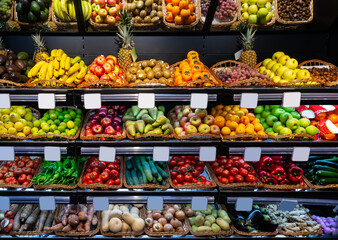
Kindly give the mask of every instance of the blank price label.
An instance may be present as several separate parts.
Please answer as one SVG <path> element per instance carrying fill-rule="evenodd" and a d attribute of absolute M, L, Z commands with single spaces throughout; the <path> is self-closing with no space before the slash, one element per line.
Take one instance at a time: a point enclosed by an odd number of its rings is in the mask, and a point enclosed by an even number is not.
<path fill-rule="evenodd" d="M 112 147 L 100 147 L 99 152 L 99 160 L 101 161 L 114 162 L 115 160 L 116 153 L 116 149 Z"/>
<path fill-rule="evenodd" d="M 193 108 L 206 109 L 208 104 L 208 94 L 204 93 L 198 94 L 200 93 L 192 93 L 191 95 L 191 99 L 190 104 L 191 108 Z"/>
<path fill-rule="evenodd" d="M 191 209 L 194 211 L 203 211 L 207 210 L 208 198 L 206 197 L 192 197 L 191 205 Z"/>
<path fill-rule="evenodd" d="M 97 109 L 101 108 L 101 95 L 100 93 L 97 93 L 93 94 L 84 94 L 84 105 L 85 109 Z"/>
<path fill-rule="evenodd" d="M 55 94 L 53 93 L 49 93 L 47 94 L 43 93 L 39 93 L 38 96 L 38 105 L 39 109 L 55 109 Z"/>
<path fill-rule="evenodd" d="M 256 93 L 242 93 L 241 96 L 240 103 L 240 107 L 243 108 L 250 108 L 252 109 L 257 107 L 258 101 L 258 94 Z"/>
<path fill-rule="evenodd" d="M 6 210 L 4 211 L 10 210 L 10 201 L 9 197 L 0 197 L 0 210 Z"/>
<path fill-rule="evenodd" d="M 253 203 L 253 199 L 251 198 L 237 198 L 235 206 L 236 211 L 251 211 L 252 209 Z"/>
<path fill-rule="evenodd" d="M 60 147 L 45 147 L 44 150 L 44 156 L 46 161 L 60 161 L 61 159 L 61 152 Z"/>
<path fill-rule="evenodd" d="M 261 154 L 261 148 L 259 147 L 246 147 L 244 153 L 244 161 L 249 162 L 256 162 L 260 160 Z"/>
<path fill-rule="evenodd" d="M 292 157 L 292 161 L 308 161 L 310 154 L 310 148 L 308 147 L 294 147 Z"/>
<path fill-rule="evenodd" d="M 243 49 L 242 49 L 238 51 L 234 54 L 234 56 L 236 61 L 239 60 L 241 55 L 243 51 Z"/>
<path fill-rule="evenodd" d="M 216 159 L 216 147 L 200 147 L 200 151 L 199 156 L 200 161 L 215 161 Z"/>
<path fill-rule="evenodd" d="M 12 107 L 11 106 L 10 98 L 10 94 L 0 94 L 0 109 L 4 109 Z"/>
<path fill-rule="evenodd" d="M 49 196 L 47 197 L 40 197 L 39 200 L 40 210 L 48 210 L 46 211 L 53 210 L 51 211 L 55 210 L 56 206 L 55 201 L 55 197 L 53 196 Z"/>
<path fill-rule="evenodd" d="M 0 147 L 0 160 L 3 161 L 14 161 L 15 156 L 14 147 Z"/>
<path fill-rule="evenodd" d="M 298 202 L 297 200 L 282 200 L 279 205 L 278 210 L 283 211 L 290 211 L 295 210 L 293 209 L 297 206 Z"/>
<path fill-rule="evenodd" d="M 148 197 L 147 202 L 147 209 L 150 210 L 162 210 L 163 208 L 163 198 L 161 197 Z"/>
<path fill-rule="evenodd" d="M 138 107 L 142 109 L 143 108 L 147 109 L 152 108 L 155 106 L 155 94 L 153 93 L 140 93 L 138 96 Z"/>
<path fill-rule="evenodd" d="M 301 93 L 299 92 L 285 92 L 283 95 L 283 102 L 282 106 L 285 107 L 299 107 L 300 105 L 301 97 Z"/>
<path fill-rule="evenodd" d="M 156 161 L 169 161 L 169 151 L 170 153 L 169 147 L 154 147 L 153 150 L 153 160 Z"/>
<path fill-rule="evenodd" d="M 93 200 L 93 209 L 97 211 L 101 211 L 108 210 L 109 206 L 109 201 L 108 197 L 94 197 Z"/>

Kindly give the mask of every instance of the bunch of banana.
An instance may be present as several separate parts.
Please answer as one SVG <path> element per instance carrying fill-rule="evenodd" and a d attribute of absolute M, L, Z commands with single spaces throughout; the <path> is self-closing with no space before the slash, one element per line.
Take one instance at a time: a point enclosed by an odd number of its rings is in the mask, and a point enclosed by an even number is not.
<path fill-rule="evenodd" d="M 51 51 L 51 56 L 45 61 L 41 61 L 36 64 L 28 73 L 28 77 L 34 79 L 32 82 L 40 80 L 51 79 L 55 79 L 70 84 L 78 84 L 84 80 L 85 75 L 87 71 L 87 67 L 80 57 L 78 56 L 74 58 L 70 58 L 66 53 L 64 53 L 62 49 L 55 49 Z M 48 82 L 43 84 L 47 85 L 57 86 L 57 83 L 48 83 Z"/>
<path fill-rule="evenodd" d="M 77 21 L 74 4 L 74 0 L 53 0 L 53 10 L 56 16 L 63 21 L 68 22 L 72 22 Z M 91 5 L 90 4 L 87 0 L 82 0 L 81 2 L 82 6 L 82 10 L 84 19 L 86 21 L 91 17 L 92 9 Z"/>

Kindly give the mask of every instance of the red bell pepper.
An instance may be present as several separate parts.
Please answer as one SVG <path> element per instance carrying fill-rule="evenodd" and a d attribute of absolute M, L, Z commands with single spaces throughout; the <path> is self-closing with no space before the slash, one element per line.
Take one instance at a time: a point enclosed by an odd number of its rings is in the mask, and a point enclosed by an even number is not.
<path fill-rule="evenodd" d="M 266 181 L 266 184 L 271 185 L 277 185 L 278 183 L 276 179 L 272 178 L 268 178 Z"/>
<path fill-rule="evenodd" d="M 272 160 L 273 160 L 273 164 L 274 164 L 284 167 L 286 166 L 287 160 L 285 157 L 286 156 L 271 156 Z"/>
<path fill-rule="evenodd" d="M 302 179 L 303 171 L 301 168 L 295 165 L 295 166 L 290 167 L 288 171 L 288 179 L 293 182 L 294 182 L 298 181 Z"/>
<path fill-rule="evenodd" d="M 282 185 L 290 185 L 290 181 L 287 179 L 282 180 L 279 184 Z"/>
<path fill-rule="evenodd" d="M 295 182 L 291 182 L 291 184 L 299 186 L 304 187 L 305 185 L 304 181 L 301 179 Z"/>
<path fill-rule="evenodd" d="M 278 181 L 281 181 L 285 179 L 287 175 L 285 172 L 284 168 L 280 166 L 276 165 L 272 171 L 271 172 L 271 176 Z"/>
<path fill-rule="evenodd" d="M 262 169 L 259 173 L 259 178 L 262 183 L 267 183 L 267 179 L 271 178 L 271 174 L 263 170 Z"/>
<path fill-rule="evenodd" d="M 272 158 L 268 156 L 265 156 L 261 158 L 260 161 L 260 167 L 261 169 L 270 171 L 273 170 L 273 162 Z"/>

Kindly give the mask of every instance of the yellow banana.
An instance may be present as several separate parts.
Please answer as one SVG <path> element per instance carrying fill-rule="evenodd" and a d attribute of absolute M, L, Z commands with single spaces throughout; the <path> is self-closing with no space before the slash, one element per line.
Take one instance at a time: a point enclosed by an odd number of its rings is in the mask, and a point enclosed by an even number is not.
<path fill-rule="evenodd" d="M 39 80 L 43 80 L 46 79 L 46 76 L 49 64 L 46 62 L 44 62 L 44 63 L 40 70 L 39 75 Z"/>
<path fill-rule="evenodd" d="M 60 4 L 61 3 L 60 7 L 61 5 L 61 10 L 66 13 L 67 13 L 67 0 L 61 0 Z"/>
<path fill-rule="evenodd" d="M 83 60 L 80 61 L 80 66 L 82 67 L 86 67 L 86 66 Z"/>
<path fill-rule="evenodd" d="M 78 56 L 74 57 L 76 58 L 71 59 L 71 63 L 73 66 L 76 62 L 77 63 L 81 61 L 81 58 Z"/>
<path fill-rule="evenodd" d="M 53 79 L 54 71 L 54 61 L 53 61 L 48 64 L 47 79 Z"/>
<path fill-rule="evenodd" d="M 67 79 L 66 82 L 66 83 L 71 84 L 75 81 L 76 78 L 71 78 L 71 77 Z"/>
<path fill-rule="evenodd" d="M 64 53 L 62 49 L 58 49 L 57 52 L 58 50 L 57 55 L 57 60 L 60 61 L 61 61 L 61 59 Z"/>
<path fill-rule="evenodd" d="M 60 64 L 58 60 L 56 59 L 54 59 L 54 70 L 59 70 L 60 66 Z"/>
<path fill-rule="evenodd" d="M 29 72 L 28 75 L 29 78 L 34 77 L 37 75 L 40 69 L 45 62 L 46 61 L 41 61 L 36 64 L 35 65 Z"/>
<path fill-rule="evenodd" d="M 76 72 L 80 69 L 80 65 L 81 64 L 77 63 L 71 67 L 68 72 L 68 74 L 69 76 Z"/>
<path fill-rule="evenodd" d="M 59 71 L 55 69 L 54 70 L 54 78 L 58 78 L 59 76 Z"/>
<path fill-rule="evenodd" d="M 59 80 L 63 82 L 65 82 L 68 78 L 68 76 L 67 75 L 63 75 Z"/>
<path fill-rule="evenodd" d="M 68 54 L 63 53 L 62 57 L 61 58 L 60 64 L 60 68 L 64 69 L 66 64 L 66 60 L 68 56 L 66 55 Z"/>
<path fill-rule="evenodd" d="M 81 67 L 80 71 L 79 72 L 76 77 L 77 78 L 79 79 L 84 78 L 85 75 L 87 71 L 87 67 Z"/>
<path fill-rule="evenodd" d="M 59 76 L 61 76 L 65 74 L 65 72 L 64 68 L 60 68 L 59 71 Z"/>
<path fill-rule="evenodd" d="M 71 59 L 72 58 L 68 57 L 67 56 L 65 66 L 65 70 L 68 71 L 70 69 L 71 65 Z"/>
<path fill-rule="evenodd" d="M 51 52 L 51 58 L 54 60 L 56 58 L 57 54 L 57 49 L 53 49 Z"/>
<path fill-rule="evenodd" d="M 84 80 L 82 79 L 75 79 L 74 83 L 77 85 L 78 84 L 82 82 Z"/>

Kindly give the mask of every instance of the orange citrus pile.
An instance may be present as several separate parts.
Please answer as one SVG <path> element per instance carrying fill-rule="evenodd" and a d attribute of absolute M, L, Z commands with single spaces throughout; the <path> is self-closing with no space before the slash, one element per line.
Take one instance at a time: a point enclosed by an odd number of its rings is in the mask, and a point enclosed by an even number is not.
<path fill-rule="evenodd" d="M 192 0 L 165 0 L 166 4 L 166 9 L 165 20 L 170 23 L 174 23 L 177 25 L 188 25 L 196 21 L 196 13 L 195 11 L 196 7 Z"/>

